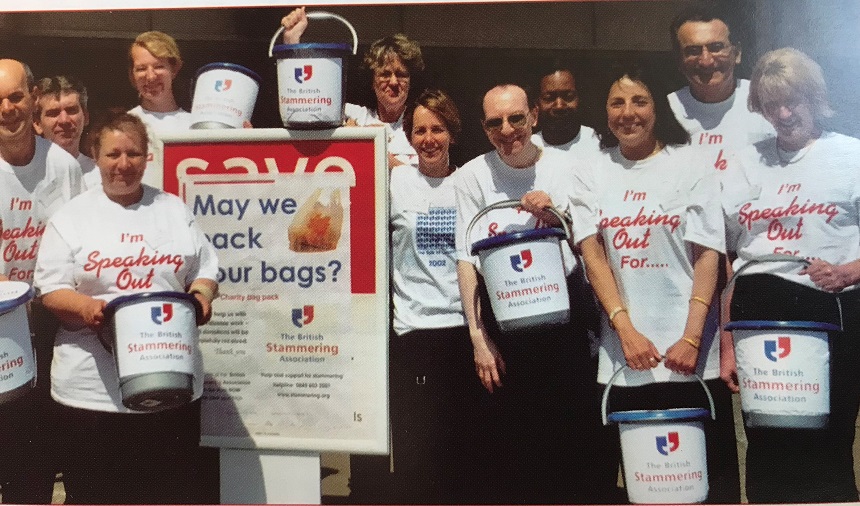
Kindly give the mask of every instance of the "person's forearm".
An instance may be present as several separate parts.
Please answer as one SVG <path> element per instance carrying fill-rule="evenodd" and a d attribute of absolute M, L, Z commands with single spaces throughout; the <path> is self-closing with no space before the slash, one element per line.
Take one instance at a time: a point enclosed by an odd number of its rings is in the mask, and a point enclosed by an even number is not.
<path fill-rule="evenodd" d="M 693 281 L 691 296 L 688 302 L 688 313 L 683 336 L 692 339 L 697 342 L 701 341 L 703 328 L 709 312 L 717 282 L 720 255 L 717 251 L 694 244 L 693 249 L 694 260 Z"/>
<path fill-rule="evenodd" d="M 70 328 L 84 327 L 87 323 L 82 315 L 87 304 L 91 302 L 92 298 L 86 295 L 82 294 L 70 289 L 61 289 L 49 293 L 42 296 L 42 302 L 45 308 L 55 315 L 64 325 Z"/>
<path fill-rule="evenodd" d="M 469 333 L 474 345 L 477 336 L 481 335 L 482 326 L 480 308 L 480 300 L 478 290 L 478 283 L 477 272 L 475 266 L 468 262 L 461 260 L 457 262 L 457 276 L 458 282 L 464 314 L 469 329 Z"/>
<path fill-rule="evenodd" d="M 592 235 L 580 242 L 579 246 L 581 250 L 587 276 L 592 288 L 605 312 L 613 317 L 611 322 L 619 331 L 631 324 L 628 311 L 623 302 L 617 287 L 615 278 L 608 261 L 603 244 L 596 235 Z"/>

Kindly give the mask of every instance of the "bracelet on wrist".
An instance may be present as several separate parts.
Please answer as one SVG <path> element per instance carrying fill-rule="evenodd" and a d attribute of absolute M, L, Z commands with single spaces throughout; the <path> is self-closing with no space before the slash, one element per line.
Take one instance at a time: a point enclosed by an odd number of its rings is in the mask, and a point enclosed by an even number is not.
<path fill-rule="evenodd" d="M 706 306 L 706 307 L 710 307 L 711 303 L 709 301 L 704 298 L 697 296 L 693 296 L 690 298 L 690 302 L 694 302 L 692 301 L 698 302 Z"/>
<path fill-rule="evenodd" d="M 690 338 L 686 337 L 682 337 L 681 340 L 689 344 L 698 350 L 700 347 L 700 342 L 698 342 Z"/>
<path fill-rule="evenodd" d="M 629 315 L 629 313 L 626 307 L 620 306 L 616 307 L 610 311 L 608 316 L 610 327 L 611 325 L 614 329 L 614 323 L 613 321 L 616 316 L 621 312 L 628 312 Z"/>

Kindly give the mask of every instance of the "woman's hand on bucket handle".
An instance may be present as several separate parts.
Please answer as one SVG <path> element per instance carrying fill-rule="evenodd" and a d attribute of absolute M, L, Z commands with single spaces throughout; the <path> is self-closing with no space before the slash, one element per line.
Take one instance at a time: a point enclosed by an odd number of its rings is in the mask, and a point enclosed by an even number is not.
<path fill-rule="evenodd" d="M 86 299 L 80 299 L 82 302 L 79 312 L 81 318 L 86 325 L 93 330 L 98 330 L 102 325 L 104 318 L 103 310 L 107 303 L 103 300 L 90 297 L 86 297 Z"/>
<path fill-rule="evenodd" d="M 665 355 L 665 367 L 675 372 L 685 375 L 693 374 L 695 370 L 699 350 L 682 337 L 668 349 Z M 693 341 L 700 341 L 700 339 L 683 336 Z"/>
<path fill-rule="evenodd" d="M 813 259 L 810 264 L 802 269 L 799 274 L 804 275 L 808 275 L 815 285 L 824 290 L 830 292 L 840 292 L 847 287 L 855 284 L 860 276 L 860 261 L 856 261 L 841 265 L 835 265 L 819 259 Z"/>
<path fill-rule="evenodd" d="M 495 343 L 484 333 L 483 339 L 478 340 L 478 344 L 474 345 L 474 359 L 476 372 L 483 386 L 492 394 L 494 387 L 502 387 L 501 376 L 505 374 L 506 370 L 505 363 Z"/>
<path fill-rule="evenodd" d="M 618 330 L 623 352 L 628 365 L 631 369 L 638 370 L 647 370 L 657 367 L 662 357 L 652 342 L 645 336 L 639 332 L 630 323 L 624 328 Z M 621 313 L 614 319 L 617 329 L 619 321 L 623 318 L 629 323 L 626 313 Z"/>
<path fill-rule="evenodd" d="M 286 44 L 296 44 L 300 42 L 300 39 L 308 25 L 308 20 L 305 11 L 305 6 L 295 9 L 281 19 L 281 24 L 284 29 L 283 36 L 283 42 Z"/>

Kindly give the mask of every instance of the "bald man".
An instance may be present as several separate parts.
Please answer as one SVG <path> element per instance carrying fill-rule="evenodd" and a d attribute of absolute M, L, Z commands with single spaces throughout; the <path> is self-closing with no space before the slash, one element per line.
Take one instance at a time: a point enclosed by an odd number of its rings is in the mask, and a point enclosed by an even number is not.
<path fill-rule="evenodd" d="M 0 229 L 4 232 L 0 236 L 0 278 L 32 284 L 37 249 L 49 215 L 81 191 L 81 169 L 75 158 L 59 146 L 35 134 L 33 120 L 39 95 L 32 72 L 27 65 L 15 60 L 1 59 L 0 64 Z M 45 461 L 52 451 L 46 442 L 51 432 L 49 368 L 56 320 L 35 300 L 31 305 L 34 338 L 37 355 L 37 388 L 14 400 L 0 405 L 0 446 L 3 450 L 0 460 L 0 486 L 5 503 L 50 503 L 56 468 Z"/>
<path fill-rule="evenodd" d="M 560 150 L 542 148 L 533 142 L 532 136 L 539 112 L 530 105 L 525 89 L 514 84 L 503 84 L 490 89 L 484 96 L 482 126 L 494 150 L 472 160 L 457 171 L 457 231 L 458 281 L 473 348 L 476 373 L 484 391 L 473 421 L 476 461 L 471 463 L 474 492 L 468 499 L 475 502 L 592 504 L 598 498 L 591 496 L 590 453 L 598 450 L 583 436 L 599 423 L 593 364 L 591 360 L 584 317 L 577 309 L 589 295 L 579 266 L 567 242 L 561 243 L 566 279 L 545 279 L 545 286 L 556 286 L 571 300 L 570 322 L 552 327 L 501 331 L 494 317 L 482 279 L 481 265 L 469 250 L 472 241 L 506 233 L 561 225 L 559 218 L 545 208 L 554 207 L 564 215 L 571 191 L 572 173 L 580 161 Z M 519 208 L 493 210 L 476 223 L 470 238 L 465 236 L 467 227 L 472 218 L 489 205 L 506 200 L 519 201 Z"/>

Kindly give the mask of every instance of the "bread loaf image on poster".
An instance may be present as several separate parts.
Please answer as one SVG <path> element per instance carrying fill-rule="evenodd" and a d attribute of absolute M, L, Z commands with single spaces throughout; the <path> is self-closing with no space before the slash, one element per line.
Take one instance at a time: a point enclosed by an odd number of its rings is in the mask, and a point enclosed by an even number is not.
<path fill-rule="evenodd" d="M 343 220 L 343 207 L 341 203 L 340 190 L 334 189 L 329 196 L 328 204 L 324 204 L 321 200 L 323 189 L 318 187 L 299 208 L 292 222 L 288 228 L 289 249 L 296 252 L 317 252 L 330 251 L 336 248 L 341 235 L 341 231 Z"/>

